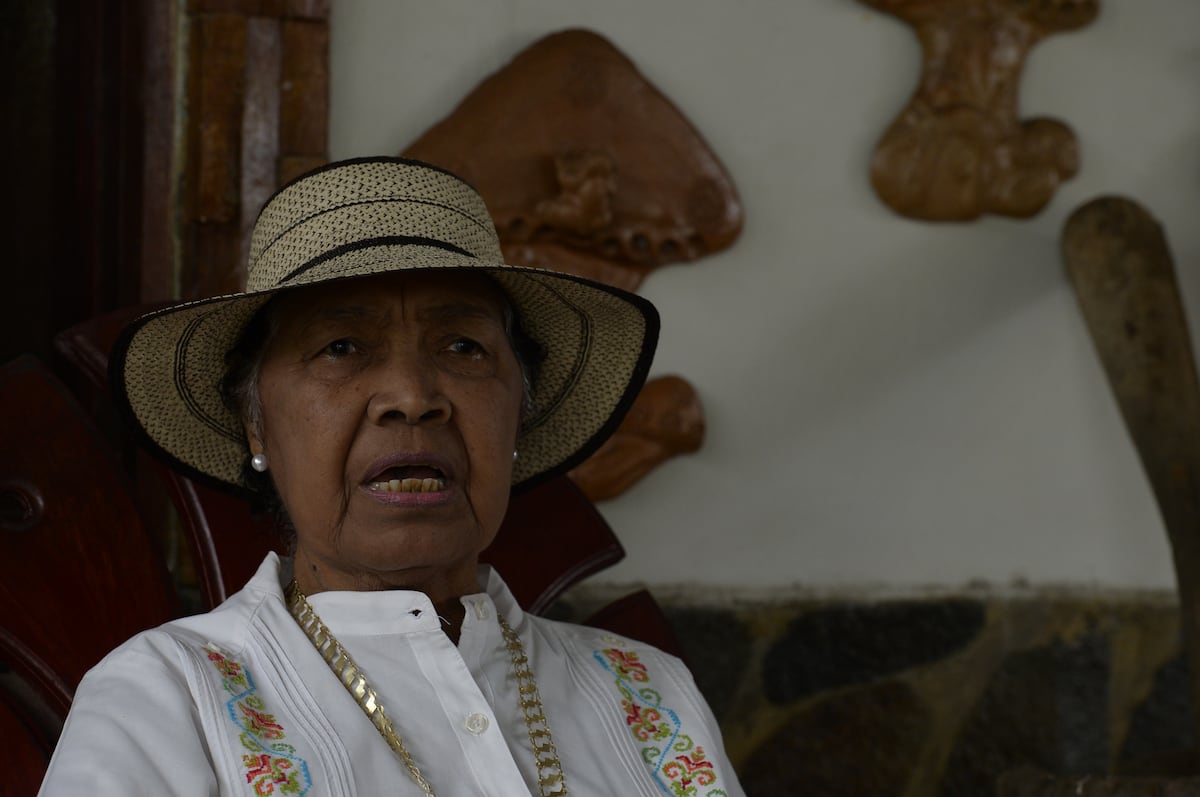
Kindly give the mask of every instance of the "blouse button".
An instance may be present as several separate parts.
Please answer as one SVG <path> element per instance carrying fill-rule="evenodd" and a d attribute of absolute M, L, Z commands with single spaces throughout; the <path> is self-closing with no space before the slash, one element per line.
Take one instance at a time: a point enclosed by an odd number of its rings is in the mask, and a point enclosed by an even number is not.
<path fill-rule="evenodd" d="M 483 733 L 487 730 L 489 723 L 488 719 L 483 713 L 473 713 L 468 715 L 465 722 L 465 726 L 468 731 L 475 735 L 479 735 Z"/>

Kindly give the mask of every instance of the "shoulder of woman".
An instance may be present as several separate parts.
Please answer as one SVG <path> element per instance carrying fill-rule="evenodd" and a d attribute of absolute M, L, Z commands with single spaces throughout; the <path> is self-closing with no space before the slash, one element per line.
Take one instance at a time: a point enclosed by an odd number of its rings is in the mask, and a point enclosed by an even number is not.
<path fill-rule="evenodd" d="M 114 650 L 84 676 L 78 687 L 43 785 L 43 795 L 73 794 L 118 795 L 136 793 L 185 794 L 214 782 L 201 739 L 202 733 L 189 671 L 196 672 L 185 645 L 159 628 L 139 634 Z M 161 767 L 164 751 L 170 751 L 171 767 Z"/>
<path fill-rule="evenodd" d="M 680 658 L 649 643 L 638 640 L 601 628 L 536 618 L 536 624 L 557 641 L 563 654 L 568 656 L 576 666 L 583 666 L 606 679 L 614 677 L 618 680 L 643 677 L 649 679 L 655 673 L 663 688 L 676 687 L 690 694 L 696 691 L 694 680 L 686 665 Z"/>
<path fill-rule="evenodd" d="M 240 652 L 261 602 L 260 596 L 240 593 L 213 611 L 182 617 L 138 633 L 103 657 L 85 676 L 81 686 L 98 680 L 119 681 L 123 673 L 132 672 L 141 680 L 153 678 L 167 680 L 186 679 L 188 671 L 210 658 L 211 649 Z"/>

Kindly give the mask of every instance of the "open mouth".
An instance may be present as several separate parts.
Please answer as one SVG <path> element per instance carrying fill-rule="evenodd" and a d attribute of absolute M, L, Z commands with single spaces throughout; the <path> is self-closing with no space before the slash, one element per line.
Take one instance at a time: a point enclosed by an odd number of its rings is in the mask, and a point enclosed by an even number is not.
<path fill-rule="evenodd" d="M 375 491 L 394 493 L 427 493 L 443 491 L 446 487 L 446 479 L 442 471 L 435 467 L 420 465 L 391 466 L 373 477 L 367 482 L 368 488 Z"/>

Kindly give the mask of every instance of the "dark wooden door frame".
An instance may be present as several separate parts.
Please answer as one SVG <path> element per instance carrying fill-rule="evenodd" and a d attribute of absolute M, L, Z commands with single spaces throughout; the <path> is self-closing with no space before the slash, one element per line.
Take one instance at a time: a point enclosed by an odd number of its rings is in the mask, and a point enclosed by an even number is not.
<path fill-rule="evenodd" d="M 171 299 L 188 299 L 237 289 L 242 274 L 246 233 L 259 205 L 280 183 L 326 159 L 329 0 L 191 0 L 183 5 L 165 0 L 11 0 L 0 12 L 0 64 L 7 81 L 0 90 L 6 119 L 18 120 L 0 133 L 8 163 L 2 233 L 7 244 L 0 266 L 0 363 L 26 351 L 53 362 L 52 337 L 60 330 L 116 308 Z"/>

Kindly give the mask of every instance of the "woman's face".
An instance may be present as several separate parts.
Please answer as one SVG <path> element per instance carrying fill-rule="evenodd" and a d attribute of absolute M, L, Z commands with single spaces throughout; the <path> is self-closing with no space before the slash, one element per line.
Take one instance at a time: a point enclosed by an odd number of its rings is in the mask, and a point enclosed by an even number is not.
<path fill-rule="evenodd" d="M 278 299 L 275 332 L 263 358 L 259 384 L 262 408 L 261 430 L 247 427 L 252 452 L 267 454 L 270 473 L 297 533 L 296 577 L 308 591 L 400 587 L 422 589 L 436 600 L 477 591 L 476 558 L 494 537 L 506 511 L 522 396 L 522 376 L 505 327 L 505 304 L 499 289 L 482 275 L 402 273 L 319 286 Z"/>

